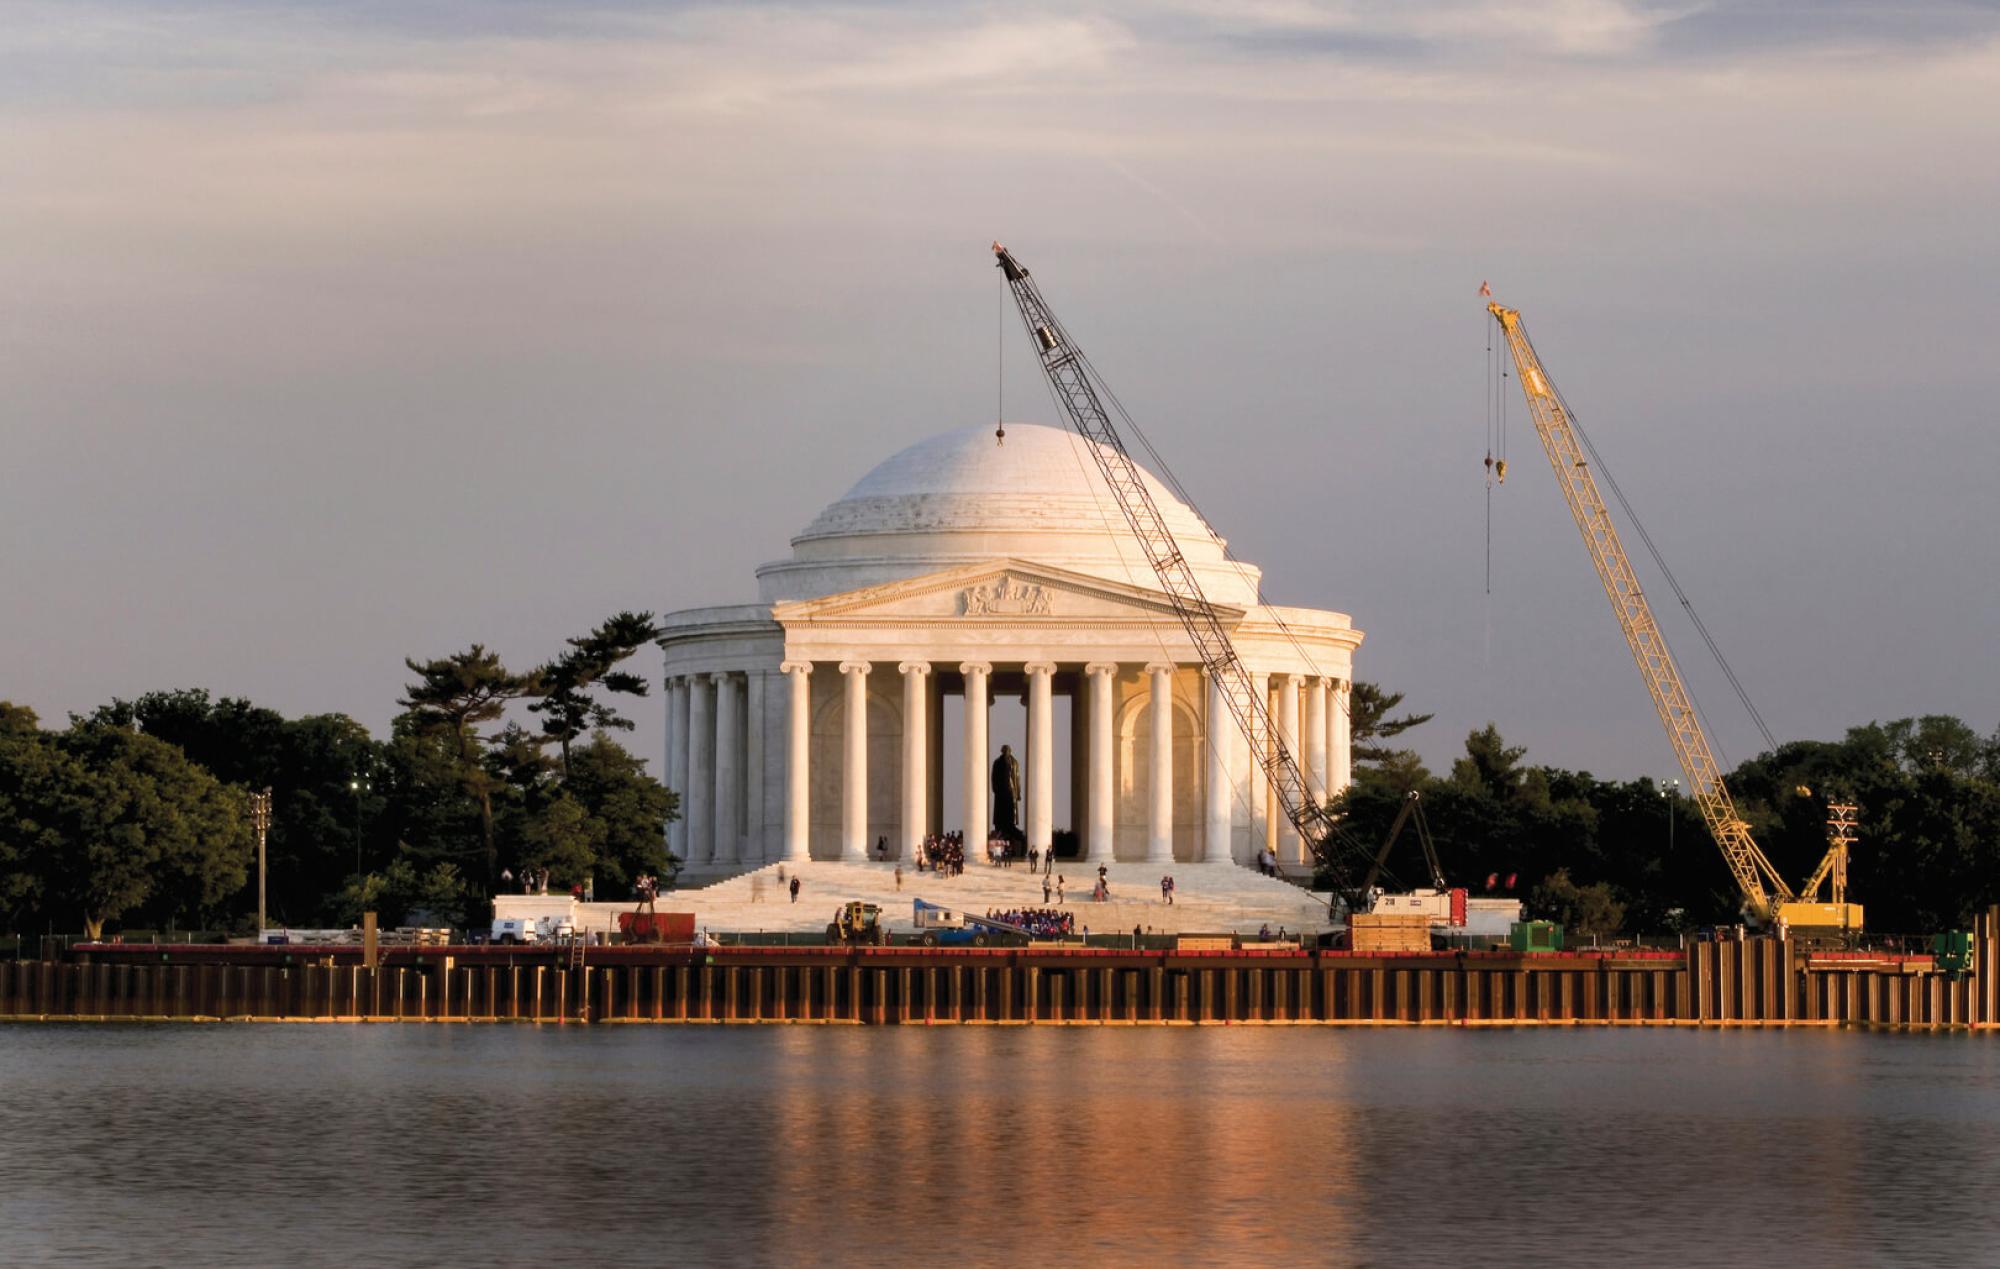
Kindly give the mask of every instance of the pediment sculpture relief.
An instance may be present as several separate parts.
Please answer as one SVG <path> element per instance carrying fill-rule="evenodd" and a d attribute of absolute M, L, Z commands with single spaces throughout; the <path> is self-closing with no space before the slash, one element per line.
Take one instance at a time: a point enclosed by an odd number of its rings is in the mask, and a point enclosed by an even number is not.
<path fill-rule="evenodd" d="M 1049 596 L 1041 585 L 1023 583 L 1004 576 L 993 582 L 969 588 L 961 593 L 961 615 L 1048 615 L 1050 611 Z"/>

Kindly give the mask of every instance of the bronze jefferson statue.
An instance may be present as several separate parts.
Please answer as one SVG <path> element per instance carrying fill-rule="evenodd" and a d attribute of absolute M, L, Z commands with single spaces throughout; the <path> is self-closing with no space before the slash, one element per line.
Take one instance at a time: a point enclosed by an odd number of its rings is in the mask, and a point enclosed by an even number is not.
<path fill-rule="evenodd" d="M 994 833 L 1011 841 L 1021 836 L 1018 824 L 1018 807 L 1021 794 L 1021 780 L 1018 760 L 1013 756 L 1010 745 L 1003 745 L 1000 754 L 992 763 L 991 782 L 993 807 Z"/>

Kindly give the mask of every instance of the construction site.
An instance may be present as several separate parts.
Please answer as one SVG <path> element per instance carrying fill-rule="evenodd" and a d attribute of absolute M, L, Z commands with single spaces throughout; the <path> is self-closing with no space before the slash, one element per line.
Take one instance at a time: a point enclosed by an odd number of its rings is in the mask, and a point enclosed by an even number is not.
<path fill-rule="evenodd" d="M 813 1023 L 1869 1026 L 1975 1029 L 2000 1025 L 2000 908 L 1983 912 L 1974 930 L 1938 931 L 1922 946 L 1869 944 L 1862 901 L 1847 891 L 1858 806 L 1799 788 L 1825 808 L 1826 851 L 1797 885 L 1769 860 L 1731 798 L 1701 718 L 1613 521 L 1596 473 L 1600 466 L 1513 308 L 1487 304 L 1541 444 L 1708 833 L 1740 899 L 1740 924 L 1602 947 L 1524 912 L 1520 899 L 1453 884 L 1412 791 L 1381 842 L 1359 842 L 1340 814 L 1346 720 L 1328 716 L 1328 696 L 1279 695 L 1239 649 L 1244 610 L 1210 600 L 1208 589 L 1235 584 L 1182 545 L 1184 511 L 1138 466 L 1117 423 L 1124 413 L 1020 262 L 997 242 L 992 250 L 1052 397 L 1090 456 L 1151 576 L 1152 599 L 1170 613 L 1207 693 L 1208 821 L 1200 858 L 1176 855 L 1171 664 L 1150 667 L 1153 765 L 1141 859 L 1118 856 L 1109 796 L 1095 789 L 1111 716 L 1092 699 L 1086 744 L 1092 753 L 1090 858 L 1056 861 L 1050 838 L 1049 689 L 1059 666 L 1024 661 L 1030 723 L 1027 825 L 1014 822 L 1012 757 L 995 761 L 989 807 L 985 729 L 971 707 L 993 667 L 966 663 L 965 819 L 994 824 L 987 867 L 925 865 L 939 819 L 934 775 L 924 788 L 926 663 L 906 663 L 903 801 L 897 860 L 870 851 L 866 662 L 843 660 L 845 766 L 832 860 L 810 853 L 807 770 L 810 661 L 795 661 L 786 856 L 760 865 L 743 857 L 771 782 L 753 740 L 746 772 L 726 762 L 727 712 L 704 767 L 690 756 L 693 731 L 670 732 L 669 770 L 694 771 L 700 858 L 722 878 L 639 907 L 544 893 L 496 897 L 492 930 L 458 943 L 445 931 L 384 940 L 377 934 L 267 930 L 254 946 L 97 942 L 57 946 L 0 970 L 0 1018 Z M 1032 586 L 1008 579 L 964 592 L 963 615 L 1046 616 L 1057 573 Z M 1263 789 L 1249 825 L 1259 867 L 1244 868 L 1227 798 L 1229 753 L 1247 755 L 1251 786 Z M 1391 860 L 1405 833 L 1421 851 L 1423 886 L 1397 883 Z M 1488 455 L 1489 481 L 1505 481 L 1507 461 Z M 1086 667 L 1108 686 L 1117 665 Z M 1360 636 L 1330 645 L 1345 657 Z"/>

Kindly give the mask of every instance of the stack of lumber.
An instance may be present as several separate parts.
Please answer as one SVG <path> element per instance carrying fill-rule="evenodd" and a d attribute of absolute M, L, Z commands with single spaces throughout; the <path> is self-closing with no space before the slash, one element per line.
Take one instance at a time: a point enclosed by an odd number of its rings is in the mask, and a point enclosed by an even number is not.
<path fill-rule="evenodd" d="M 1350 948 L 1357 952 L 1387 952 L 1426 951 L 1431 949 L 1430 919 L 1427 915 L 1419 914 L 1357 914 L 1350 919 Z"/>

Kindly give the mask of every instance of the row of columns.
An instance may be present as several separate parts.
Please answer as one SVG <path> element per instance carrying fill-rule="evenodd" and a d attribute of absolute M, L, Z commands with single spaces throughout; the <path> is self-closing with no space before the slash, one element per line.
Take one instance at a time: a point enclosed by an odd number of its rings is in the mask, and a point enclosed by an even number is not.
<path fill-rule="evenodd" d="M 668 827 L 668 848 L 691 864 L 762 862 L 765 836 L 764 791 L 768 777 L 763 723 L 767 713 L 768 670 L 683 675 L 667 680 L 667 784 L 681 796 L 681 817 Z"/>
<path fill-rule="evenodd" d="M 669 827 L 669 848 L 690 864 L 762 863 L 764 851 L 765 721 L 769 670 L 684 675 L 668 680 L 667 781 L 682 794 L 682 818 Z M 1253 687 L 1262 694 L 1276 688 L 1275 728 L 1289 749 L 1300 758 L 1314 796 L 1323 799 L 1349 782 L 1348 683 L 1320 677 L 1254 674 Z M 1112 857 L 1114 826 L 1113 707 L 1117 662 L 1086 663 L 1088 814 L 1082 840 L 1089 858 Z M 860 861 L 868 855 L 868 684 L 872 663 L 844 660 L 840 857 Z M 808 859 L 812 662 L 787 660 L 778 668 L 788 681 L 782 858 Z M 1145 666 L 1149 693 L 1147 861 L 1171 862 L 1173 834 L 1173 665 L 1153 662 Z M 901 855 L 912 854 L 929 825 L 928 661 L 904 661 L 897 666 L 903 680 Z M 1053 835 L 1053 663 L 1031 662 L 1024 667 L 1028 680 L 1028 753 L 1024 825 L 1030 846 L 1046 850 Z M 1234 756 L 1239 742 L 1220 684 L 1206 674 L 1205 856 L 1216 861 L 1230 858 Z M 975 842 L 990 823 L 987 727 L 991 664 L 965 661 L 957 667 L 965 683 L 961 822 Z M 1249 828 L 1253 850 L 1273 832 L 1285 858 L 1298 852 L 1298 837 L 1288 822 L 1272 825 L 1270 794 L 1250 762 Z"/>

